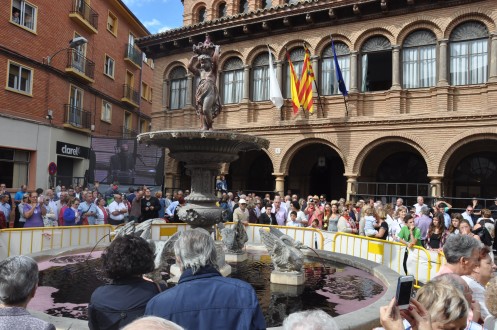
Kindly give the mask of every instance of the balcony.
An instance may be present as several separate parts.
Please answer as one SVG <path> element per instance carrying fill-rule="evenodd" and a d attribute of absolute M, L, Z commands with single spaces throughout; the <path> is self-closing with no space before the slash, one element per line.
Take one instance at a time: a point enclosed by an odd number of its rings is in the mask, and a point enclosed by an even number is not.
<path fill-rule="evenodd" d="M 138 133 L 137 131 L 130 128 L 126 126 L 121 126 L 122 132 L 122 138 L 128 139 L 131 138 L 137 138 L 135 137 L 139 134 Z"/>
<path fill-rule="evenodd" d="M 78 24 L 89 32 L 94 34 L 98 33 L 98 17 L 99 17 L 98 13 L 94 10 L 83 0 L 73 0 L 72 7 L 70 12 L 69 17 Z"/>
<path fill-rule="evenodd" d="M 70 48 L 72 49 L 68 49 L 67 58 L 67 65 L 65 71 L 70 74 L 88 83 L 94 83 L 94 75 L 95 63 L 84 56 L 75 49 Z"/>
<path fill-rule="evenodd" d="M 131 44 L 126 44 L 126 46 L 124 60 L 135 66 L 135 67 L 139 69 L 141 68 L 142 58 L 142 52 L 135 47 Z"/>
<path fill-rule="evenodd" d="M 139 107 L 140 97 L 140 96 L 139 92 L 135 90 L 130 86 L 126 84 L 124 85 L 123 86 L 123 96 L 121 100 L 121 101 L 133 106 L 134 107 Z"/>
<path fill-rule="evenodd" d="M 65 111 L 64 112 L 64 127 L 88 133 L 92 132 L 91 131 L 91 112 L 83 110 L 83 109 L 69 104 L 65 104 L 64 107 Z"/>

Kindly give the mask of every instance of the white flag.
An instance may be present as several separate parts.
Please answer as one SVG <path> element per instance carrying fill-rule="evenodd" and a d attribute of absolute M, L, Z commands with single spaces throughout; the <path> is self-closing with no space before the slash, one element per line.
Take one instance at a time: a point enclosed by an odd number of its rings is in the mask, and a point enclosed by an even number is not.
<path fill-rule="evenodd" d="M 269 61 L 269 79 L 270 95 L 270 99 L 275 106 L 280 110 L 284 102 L 281 90 L 278 83 L 276 76 L 276 74 L 273 68 L 273 66 L 272 55 L 268 45 Z"/>

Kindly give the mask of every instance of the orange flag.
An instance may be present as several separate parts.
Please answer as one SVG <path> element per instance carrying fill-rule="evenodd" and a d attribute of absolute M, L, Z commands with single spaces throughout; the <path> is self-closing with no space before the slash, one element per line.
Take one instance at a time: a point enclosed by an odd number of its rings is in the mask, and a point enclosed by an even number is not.
<path fill-rule="evenodd" d="M 303 62 L 302 72 L 299 85 L 299 100 L 305 110 L 309 111 L 309 113 L 314 113 L 313 102 L 312 84 L 315 79 L 310 59 L 310 52 L 307 47 L 304 46 L 305 50 L 304 63 Z"/>
<path fill-rule="evenodd" d="M 297 114 L 300 108 L 301 104 L 299 100 L 299 93 L 298 95 L 299 87 L 299 81 L 296 75 L 294 67 L 289 55 L 288 52 L 286 54 L 289 65 L 290 71 L 290 83 L 291 95 L 293 110 L 294 114 Z"/>

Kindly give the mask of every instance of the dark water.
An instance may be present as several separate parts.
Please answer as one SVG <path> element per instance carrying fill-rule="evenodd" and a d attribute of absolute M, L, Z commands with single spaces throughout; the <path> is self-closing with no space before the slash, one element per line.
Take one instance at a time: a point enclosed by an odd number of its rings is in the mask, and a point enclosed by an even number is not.
<path fill-rule="evenodd" d="M 323 264 L 316 259 L 310 259 L 305 263 L 306 281 L 305 285 L 300 288 L 270 284 L 270 275 L 273 267 L 268 256 L 254 254 L 249 256 L 249 260 L 236 264 L 231 264 L 232 268 L 231 277 L 240 279 L 251 283 L 255 290 L 264 313 L 268 327 L 281 325 L 286 316 L 294 312 L 309 309 L 321 309 L 333 316 L 344 314 L 367 306 L 382 296 L 384 292 L 384 286 L 379 281 L 367 273 L 345 265 L 328 262 Z M 52 292 L 44 293 L 51 296 L 52 304 L 46 302 L 48 297 L 39 297 L 44 294 L 42 289 L 34 298 L 34 304 L 30 304 L 30 308 L 40 310 L 51 315 L 75 318 L 87 320 L 87 305 L 94 290 L 109 281 L 102 275 L 100 259 L 91 259 L 85 262 L 86 256 L 69 256 L 52 259 L 51 263 L 62 264 L 40 271 L 39 287 L 53 287 Z M 169 275 L 164 276 L 165 281 Z"/>

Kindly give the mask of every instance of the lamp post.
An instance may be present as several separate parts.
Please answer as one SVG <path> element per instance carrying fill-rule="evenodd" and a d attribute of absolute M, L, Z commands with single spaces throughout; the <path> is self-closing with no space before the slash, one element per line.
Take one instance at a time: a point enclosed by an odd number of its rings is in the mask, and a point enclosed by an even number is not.
<path fill-rule="evenodd" d="M 82 45 L 87 43 L 88 42 L 87 39 L 81 36 L 77 37 L 76 37 L 69 41 L 69 47 L 60 49 L 61 50 L 56 51 L 53 55 L 49 56 L 46 57 L 46 64 L 51 65 L 51 60 L 58 54 L 63 51 L 68 49 L 69 48 L 75 48 Z"/>

